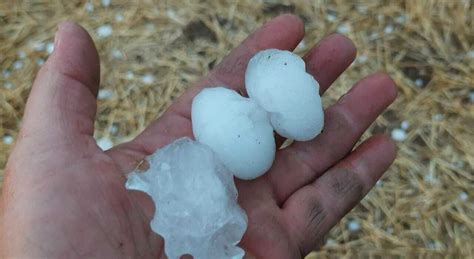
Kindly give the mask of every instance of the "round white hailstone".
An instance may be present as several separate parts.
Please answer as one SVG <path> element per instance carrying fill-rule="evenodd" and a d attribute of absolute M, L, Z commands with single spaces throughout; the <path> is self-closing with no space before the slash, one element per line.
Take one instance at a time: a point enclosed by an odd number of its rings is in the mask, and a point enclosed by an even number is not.
<path fill-rule="evenodd" d="M 384 32 L 385 34 L 389 34 L 393 33 L 394 29 L 394 26 L 390 24 L 388 25 L 384 28 Z"/>
<path fill-rule="evenodd" d="M 9 145 L 10 145 L 14 142 L 14 138 L 13 137 L 9 135 L 5 135 L 3 138 L 3 140 L 4 144 Z"/>
<path fill-rule="evenodd" d="M 363 54 L 359 56 L 358 56 L 356 60 L 358 63 L 364 63 L 368 60 L 368 56 L 364 54 Z"/>
<path fill-rule="evenodd" d="M 348 227 L 349 231 L 354 232 L 355 232 L 359 231 L 361 227 L 360 228 L 360 224 L 359 222 L 355 220 L 351 220 L 348 224 Z"/>
<path fill-rule="evenodd" d="M 320 96 L 319 95 L 319 84 L 310 74 L 306 73 L 304 61 L 298 56 L 288 51 L 284 51 L 273 49 L 269 49 L 260 52 L 253 57 L 249 62 L 245 76 L 245 82 L 247 91 L 250 98 L 256 100 L 259 105 L 269 113 L 270 120 L 273 127 L 277 133 L 284 137 L 300 141 L 305 141 L 310 140 L 317 136 L 322 131 L 324 123 L 324 114 Z"/>
<path fill-rule="evenodd" d="M 111 0 L 101 0 L 101 3 L 103 7 L 107 7 L 111 4 Z"/>
<path fill-rule="evenodd" d="M 145 74 L 147 75 L 142 76 L 142 81 L 143 83 L 148 85 L 152 84 L 155 80 L 155 77 L 154 76 L 150 74 Z"/>
<path fill-rule="evenodd" d="M 48 54 L 51 54 L 54 50 L 54 43 L 52 42 L 50 42 L 46 44 L 46 50 Z"/>
<path fill-rule="evenodd" d="M 4 83 L 4 88 L 9 89 L 13 88 L 14 86 L 15 85 L 11 82 L 8 81 Z"/>
<path fill-rule="evenodd" d="M 407 130 L 409 128 L 410 124 L 408 121 L 402 121 L 400 127 L 402 128 L 400 129 Z"/>
<path fill-rule="evenodd" d="M 27 57 L 27 56 L 26 52 L 25 52 L 21 50 L 20 50 L 17 52 L 18 58 L 23 59 Z"/>
<path fill-rule="evenodd" d="M 469 94 L 469 98 L 470 102 L 474 103 L 474 91 L 471 91 Z"/>
<path fill-rule="evenodd" d="M 405 140 L 407 136 L 406 137 L 406 132 L 404 130 L 396 128 L 392 130 L 391 135 L 392 139 L 396 140 L 397 141 L 401 141 Z"/>
<path fill-rule="evenodd" d="M 39 66 L 42 66 L 45 62 L 45 60 L 41 58 L 37 58 L 36 60 L 36 64 Z"/>
<path fill-rule="evenodd" d="M 351 28 L 349 24 L 347 23 L 341 25 L 337 28 L 337 32 L 343 34 L 348 34 L 351 30 Z"/>
<path fill-rule="evenodd" d="M 115 59 L 121 59 L 123 58 L 123 54 L 120 50 L 116 49 L 113 49 L 111 53 L 112 57 Z"/>
<path fill-rule="evenodd" d="M 463 192 L 459 193 L 459 199 L 461 199 L 463 201 L 467 201 L 468 197 L 469 198 L 467 193 L 466 192 Z"/>
<path fill-rule="evenodd" d="M 19 70 L 23 68 L 24 64 L 23 61 L 19 60 L 16 61 L 12 64 L 14 65 L 12 65 L 15 70 Z"/>
<path fill-rule="evenodd" d="M 99 37 L 100 38 L 104 38 L 108 37 L 113 34 L 113 29 L 111 25 L 106 24 L 101 26 L 97 28 L 97 33 Z"/>
<path fill-rule="evenodd" d="M 4 69 L 2 72 L 3 77 L 5 78 L 9 78 L 11 74 L 11 71 L 7 69 Z"/>
<path fill-rule="evenodd" d="M 223 87 L 205 88 L 193 99 L 192 108 L 192 122 L 193 132 L 196 140 L 209 146 L 220 158 L 229 170 L 233 172 L 236 177 L 247 180 L 256 178 L 266 172 L 271 166 L 274 160 L 276 147 L 272 127 L 268 119 L 267 113 L 252 99 L 242 97 L 235 91 Z"/>
<path fill-rule="evenodd" d="M 474 59 L 474 50 L 471 50 L 467 52 L 467 56 L 472 59 Z"/>
<path fill-rule="evenodd" d="M 123 14 L 119 13 L 115 15 L 115 21 L 117 22 L 121 22 L 123 21 L 125 17 L 124 18 Z"/>
<path fill-rule="evenodd" d="M 415 86 L 420 87 L 422 87 L 424 83 L 425 82 L 421 79 L 419 78 L 415 80 Z"/>
<path fill-rule="evenodd" d="M 94 5 L 91 3 L 86 3 L 85 6 L 86 11 L 90 13 L 94 11 Z"/>
<path fill-rule="evenodd" d="M 107 99 L 109 99 L 113 97 L 114 93 L 112 90 L 108 89 L 100 89 L 98 93 L 98 99 L 102 100 Z"/>
<path fill-rule="evenodd" d="M 131 71 L 127 71 L 126 75 L 126 79 L 128 80 L 132 80 L 135 76 L 133 72 Z"/>

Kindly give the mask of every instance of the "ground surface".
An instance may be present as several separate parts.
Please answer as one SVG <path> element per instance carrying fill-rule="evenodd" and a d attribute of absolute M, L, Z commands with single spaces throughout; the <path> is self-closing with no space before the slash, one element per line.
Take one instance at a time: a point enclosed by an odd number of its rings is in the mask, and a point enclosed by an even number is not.
<path fill-rule="evenodd" d="M 347 34 L 360 49 L 355 62 L 323 99 L 326 106 L 333 102 L 356 81 L 369 73 L 384 70 L 393 76 L 399 87 L 399 99 L 374 125 L 369 132 L 391 132 L 398 127 L 399 156 L 389 171 L 370 194 L 332 231 L 324 248 L 308 257 L 338 257 L 344 255 L 350 257 L 382 256 L 463 257 L 474 258 L 474 201 L 474 2 L 467 0 L 421 1 L 296 1 L 277 4 L 273 1 L 157 1 L 107 1 L 0 1 L 0 147 L 0 169 L 4 166 L 20 124 L 24 106 L 34 75 L 48 55 L 48 43 L 52 43 L 57 22 L 68 19 L 79 22 L 89 30 L 95 39 L 102 61 L 102 82 L 96 128 L 96 135 L 102 145 L 121 142 L 135 135 L 163 111 L 187 86 L 211 68 L 233 47 L 249 33 L 265 21 L 282 12 L 292 12 L 302 17 L 306 24 L 306 38 L 296 51 L 302 53 L 323 36 L 336 31 Z M 108 25 L 113 30 L 107 37 Z"/>

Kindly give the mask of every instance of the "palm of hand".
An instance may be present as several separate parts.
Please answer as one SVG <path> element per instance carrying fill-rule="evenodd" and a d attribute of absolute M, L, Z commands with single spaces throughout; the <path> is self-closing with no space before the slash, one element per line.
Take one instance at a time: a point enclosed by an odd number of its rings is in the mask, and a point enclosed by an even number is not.
<path fill-rule="evenodd" d="M 149 198 L 143 193 L 126 191 L 124 187 L 125 176 L 148 154 L 182 136 L 192 136 L 190 116 L 190 104 L 193 96 L 204 86 L 225 84 L 235 89 L 242 89 L 244 72 L 247 61 L 258 49 L 269 48 L 292 49 L 303 37 L 302 23 L 295 17 L 286 15 L 273 20 L 254 33 L 213 71 L 177 100 L 163 116 L 134 140 L 104 152 L 97 147 L 92 136 L 99 71 L 96 51 L 87 33 L 75 24 L 67 23 L 62 25 L 57 36 L 56 50 L 38 76 L 29 99 L 20 136 L 8 163 L 3 199 L 3 223 L 0 248 L 5 257 L 22 255 L 56 257 L 85 257 L 116 258 L 130 256 L 148 258 L 164 257 L 162 240 L 150 230 L 149 224 L 154 208 Z M 295 258 L 303 256 L 323 242 L 324 234 L 362 198 L 391 163 L 395 155 L 394 144 L 383 136 L 374 136 L 351 152 L 355 143 L 368 126 L 393 100 L 396 94 L 393 82 L 384 74 L 376 74 L 360 81 L 344 98 L 326 110 L 326 131 L 315 140 L 303 143 L 295 143 L 289 148 L 279 151 L 273 167 L 266 175 L 253 181 L 236 181 L 239 192 L 239 202 L 249 216 L 249 226 L 241 244 L 249 255 L 272 258 Z M 323 92 L 350 63 L 355 55 L 355 49 L 348 39 L 338 35 L 333 35 L 324 40 L 305 56 L 308 68 L 320 83 Z M 373 98 L 363 104 L 359 101 L 364 98 Z"/>

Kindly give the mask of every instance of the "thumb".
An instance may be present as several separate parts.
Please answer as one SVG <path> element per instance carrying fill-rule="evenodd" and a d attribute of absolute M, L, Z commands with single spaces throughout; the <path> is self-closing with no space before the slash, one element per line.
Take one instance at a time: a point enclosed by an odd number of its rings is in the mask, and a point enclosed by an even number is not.
<path fill-rule="evenodd" d="M 100 65 L 97 51 L 91 38 L 85 29 L 72 22 L 64 22 L 59 25 L 55 38 L 54 52 L 40 70 L 34 83 L 26 105 L 20 138 L 29 138 L 40 139 L 55 144 L 57 140 L 74 139 L 79 135 L 92 135 L 94 130 L 94 124 L 96 109 L 96 96 L 98 91 L 100 78 Z"/>

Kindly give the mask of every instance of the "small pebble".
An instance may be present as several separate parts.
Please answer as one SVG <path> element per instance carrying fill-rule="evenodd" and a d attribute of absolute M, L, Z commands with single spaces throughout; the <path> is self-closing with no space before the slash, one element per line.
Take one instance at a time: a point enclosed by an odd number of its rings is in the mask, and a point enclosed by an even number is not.
<path fill-rule="evenodd" d="M 360 223 L 358 221 L 354 220 L 350 220 L 348 224 L 348 230 L 352 232 L 356 232 L 360 230 L 361 226 L 360 228 Z"/>
<path fill-rule="evenodd" d="M 396 141 L 404 141 L 407 137 L 407 135 L 405 131 L 397 128 L 392 130 L 391 135 L 392 139 L 394 139 Z"/>
<path fill-rule="evenodd" d="M 51 54 L 54 50 L 54 43 L 52 42 L 50 42 L 46 44 L 46 50 L 48 54 Z"/>
<path fill-rule="evenodd" d="M 5 135 L 3 138 L 3 143 L 7 145 L 11 145 L 12 144 L 14 140 L 12 136 L 8 135 Z"/>
<path fill-rule="evenodd" d="M 113 147 L 113 142 L 108 138 L 102 138 L 98 140 L 97 141 L 97 145 L 104 151 L 105 151 Z"/>
<path fill-rule="evenodd" d="M 406 121 L 402 121 L 400 127 L 402 128 L 400 129 L 407 130 L 409 128 L 410 124 L 409 122 L 405 120 Z"/>
<path fill-rule="evenodd" d="M 18 70 L 22 69 L 24 65 L 23 61 L 18 60 L 14 62 L 12 66 L 13 66 L 13 69 Z"/>
<path fill-rule="evenodd" d="M 351 30 L 351 28 L 349 24 L 347 23 L 341 25 L 337 28 L 337 32 L 342 34 L 346 34 L 350 32 Z"/>
<path fill-rule="evenodd" d="M 103 7 L 107 7 L 111 4 L 111 0 L 101 0 L 101 3 Z"/>
<path fill-rule="evenodd" d="M 150 74 L 147 74 L 142 77 L 142 82 L 149 85 L 150 84 L 152 84 L 154 82 L 155 78 L 154 76 Z"/>
<path fill-rule="evenodd" d="M 100 26 L 97 29 L 97 33 L 100 39 L 101 38 L 105 38 L 111 36 L 113 32 L 112 26 L 107 24 Z"/>
<path fill-rule="evenodd" d="M 100 89 L 98 93 L 98 99 L 100 100 L 109 99 L 113 97 L 114 93 L 112 90 L 108 89 Z"/>
<path fill-rule="evenodd" d="M 93 12 L 94 10 L 94 5 L 91 3 L 89 2 L 85 4 L 85 10 L 89 13 Z"/>
<path fill-rule="evenodd" d="M 459 199 L 463 201 L 467 201 L 468 197 L 468 194 L 465 192 L 461 192 L 459 195 Z"/>

